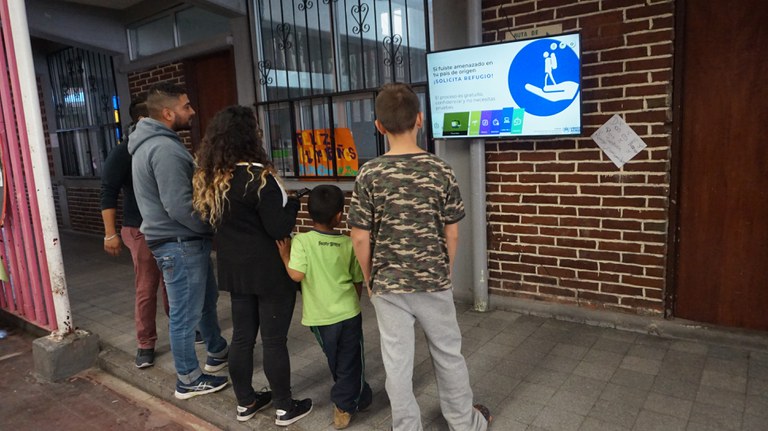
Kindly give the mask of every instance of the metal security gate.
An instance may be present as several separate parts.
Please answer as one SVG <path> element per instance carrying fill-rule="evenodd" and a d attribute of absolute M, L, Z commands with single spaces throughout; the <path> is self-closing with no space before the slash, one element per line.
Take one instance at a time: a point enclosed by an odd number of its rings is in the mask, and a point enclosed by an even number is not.
<path fill-rule="evenodd" d="M 111 56 L 83 49 L 70 47 L 48 56 L 48 63 L 54 102 L 57 133 L 64 176 L 87 177 L 97 177 L 101 175 L 102 165 L 111 149 L 115 147 L 122 137 L 119 114 L 119 100 L 117 96 L 113 64 Z"/>
<path fill-rule="evenodd" d="M 0 2 L 0 159 L 2 163 L 5 216 L 0 231 L 0 254 L 5 275 L 0 282 L 0 308 L 40 327 L 61 333 L 72 332 L 71 319 L 54 213 L 52 224 L 50 218 L 53 206 L 47 164 L 41 163 L 40 142 L 42 138 L 41 126 L 35 140 L 26 125 L 27 119 L 34 121 L 39 118 L 39 112 L 30 112 L 23 107 L 30 105 L 29 87 L 34 87 L 34 73 L 26 73 L 32 66 L 23 0 L 12 0 Z M 40 173 L 48 184 L 36 184 L 35 177 L 40 178 Z M 15 42 L 11 30 L 12 26 L 20 34 Z M 25 91 L 22 98 L 22 87 Z"/>

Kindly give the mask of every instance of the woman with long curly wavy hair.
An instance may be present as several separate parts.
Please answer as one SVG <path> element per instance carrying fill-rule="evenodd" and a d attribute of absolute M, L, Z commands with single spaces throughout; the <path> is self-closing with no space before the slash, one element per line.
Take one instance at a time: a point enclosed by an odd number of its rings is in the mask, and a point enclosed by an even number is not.
<path fill-rule="evenodd" d="M 193 179 L 194 194 L 193 203 L 195 208 L 216 230 L 219 289 L 230 292 L 233 324 L 233 337 L 229 353 L 229 371 L 238 403 L 236 417 L 240 421 L 246 421 L 271 402 L 276 409 L 276 425 L 286 426 L 306 416 L 312 409 L 312 399 L 296 400 L 291 397 L 290 362 L 286 342 L 296 299 L 297 286 L 289 277 L 282 262 L 275 241 L 288 237 L 293 229 L 300 204 L 297 198 L 288 196 L 280 183 L 263 147 L 253 109 L 241 106 L 230 106 L 217 113 L 211 121 L 196 156 L 197 167 Z M 272 390 L 255 391 L 252 385 L 254 344 L 260 328 L 263 346 L 263 370 Z"/>

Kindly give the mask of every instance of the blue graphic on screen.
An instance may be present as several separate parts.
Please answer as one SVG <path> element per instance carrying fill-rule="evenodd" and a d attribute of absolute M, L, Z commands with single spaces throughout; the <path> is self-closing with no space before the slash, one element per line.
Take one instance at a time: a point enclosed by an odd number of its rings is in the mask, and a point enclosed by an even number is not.
<path fill-rule="evenodd" d="M 492 134 L 499 134 L 501 129 L 502 121 L 502 110 L 493 110 L 492 112 L 491 127 L 489 133 Z"/>
<path fill-rule="evenodd" d="M 502 113 L 501 120 L 500 133 L 510 133 L 512 126 L 512 121 L 514 109 L 509 107 L 503 108 Z"/>
<path fill-rule="evenodd" d="M 482 135 L 490 134 L 491 128 L 492 115 L 492 111 L 488 111 L 484 110 L 481 114 L 481 118 L 479 134 Z"/>
<path fill-rule="evenodd" d="M 519 107 L 524 108 L 526 113 L 538 116 L 550 116 L 560 113 L 570 105 L 579 93 L 579 60 L 572 46 L 553 39 L 543 39 L 531 43 L 521 49 L 512 62 L 509 69 L 508 80 L 509 89 L 513 99 Z"/>

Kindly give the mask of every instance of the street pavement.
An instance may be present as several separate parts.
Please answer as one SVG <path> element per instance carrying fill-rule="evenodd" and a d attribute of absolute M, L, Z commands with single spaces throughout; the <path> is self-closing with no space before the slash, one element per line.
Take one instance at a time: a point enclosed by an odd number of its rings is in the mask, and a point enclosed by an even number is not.
<path fill-rule="evenodd" d="M 148 430 L 177 431 L 191 430 L 202 431 L 214 431 L 218 428 L 185 411 L 138 390 L 124 382 L 98 369 L 91 369 L 60 382 L 55 383 L 40 381 L 33 372 L 32 344 L 34 337 L 15 328 L 10 328 L 8 337 L 0 340 L 0 430 L 16 430 L 101 431 L 105 430 L 124 431 Z"/>
<path fill-rule="evenodd" d="M 740 344 L 739 332 L 711 330 L 718 337 L 693 335 L 682 339 L 645 333 L 641 324 L 631 331 L 531 315 L 525 312 L 497 309 L 484 313 L 474 312 L 469 305 L 457 304 L 458 318 L 463 336 L 462 351 L 467 359 L 475 400 L 488 406 L 495 418 L 492 430 L 518 431 L 669 430 L 703 431 L 712 430 L 768 430 L 768 349 L 768 333 L 749 333 L 760 343 Z M 119 258 L 111 258 L 102 251 L 101 237 L 62 232 L 62 245 L 74 325 L 98 334 L 102 343 L 99 367 L 140 389 L 192 413 L 225 430 L 276 430 L 273 409 L 266 409 L 245 424 L 235 421 L 235 397 L 230 387 L 216 394 L 181 401 L 173 398 L 175 377 L 168 339 L 168 320 L 158 307 L 158 355 L 154 368 L 139 371 L 133 364 L 136 346 L 133 313 L 134 303 L 132 266 L 127 248 Z M 323 353 L 309 330 L 300 325 L 300 301 L 296 308 L 288 342 L 291 357 L 293 396 L 313 398 L 314 412 L 287 430 L 332 430 L 332 408 L 329 398 L 331 379 Z M 374 311 L 367 298 L 362 298 L 367 378 L 374 391 L 374 403 L 369 411 L 355 415 L 349 430 L 387 430 L 391 424 Z M 417 331 L 414 386 L 426 430 L 448 430 L 440 412 L 437 387 L 423 333 Z M 228 294 L 220 294 L 218 310 L 224 337 L 231 340 L 232 326 Z M 254 387 L 267 386 L 262 368 L 261 343 L 257 340 L 254 368 Z M 77 401 L 77 390 L 61 395 L 69 401 Z M 197 346 L 198 358 L 205 361 L 204 347 Z M 6 401 L 8 388 L 2 388 L 2 399 Z M 90 424 L 91 417 L 83 417 L 83 424 Z M 21 381 L 18 391 L 26 392 Z M 132 400 L 119 400 L 121 406 Z"/>

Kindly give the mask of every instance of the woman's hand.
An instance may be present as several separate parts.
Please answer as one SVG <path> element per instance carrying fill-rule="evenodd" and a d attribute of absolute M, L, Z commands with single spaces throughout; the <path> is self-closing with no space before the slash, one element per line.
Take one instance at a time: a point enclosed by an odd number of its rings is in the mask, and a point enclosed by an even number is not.
<path fill-rule="evenodd" d="M 288 236 L 287 238 L 280 240 L 276 240 L 276 242 L 279 252 L 281 258 L 285 266 L 288 275 L 293 281 L 297 282 L 301 282 L 304 278 L 305 274 L 299 271 L 290 268 L 291 240 Z"/>

